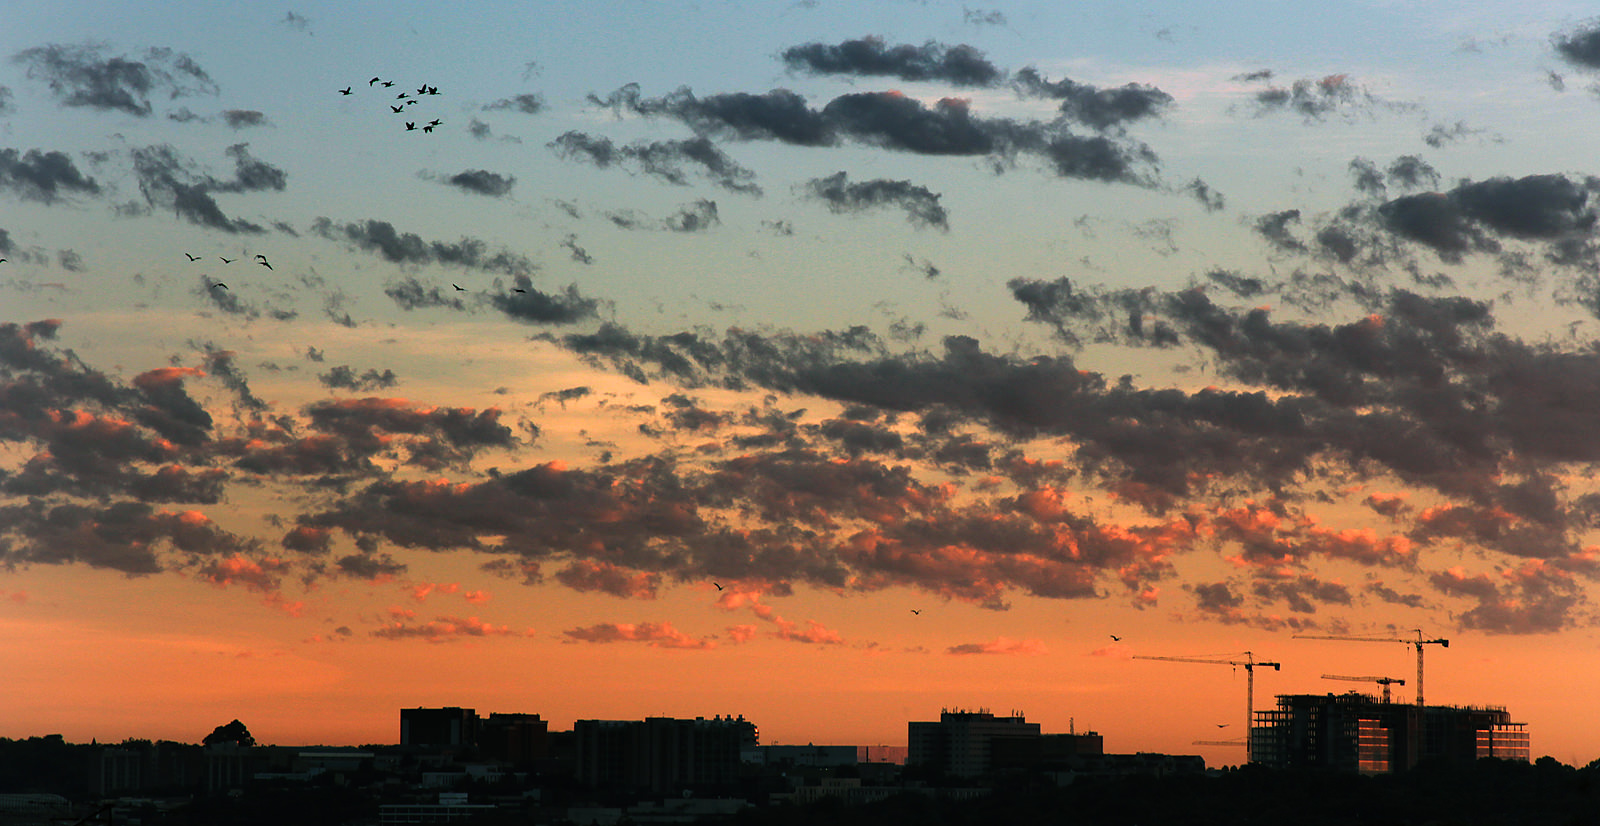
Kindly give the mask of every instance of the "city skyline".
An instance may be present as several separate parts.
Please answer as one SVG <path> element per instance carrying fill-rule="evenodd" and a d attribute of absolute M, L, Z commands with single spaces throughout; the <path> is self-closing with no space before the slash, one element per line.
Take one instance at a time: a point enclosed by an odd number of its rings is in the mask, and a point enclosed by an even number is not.
<path fill-rule="evenodd" d="M 0 30 L 0 596 L 0 659 L 19 665 L 0 687 L 0 736 L 199 738 L 220 720 L 244 719 L 262 742 L 359 744 L 390 731 L 395 707 L 529 709 L 553 721 L 741 714 L 761 722 L 763 742 L 893 743 L 937 708 L 1019 709 L 1046 731 L 1099 730 L 1109 751 L 1201 754 L 1211 766 L 1241 762 L 1244 748 L 1192 743 L 1244 737 L 1249 653 L 1258 710 L 1277 695 L 1349 691 L 1335 676 L 1391 678 L 1398 701 L 1416 697 L 1416 639 L 1450 639 L 1425 651 L 1428 704 L 1504 706 L 1533 732 L 1532 751 L 1578 766 L 1600 757 L 1600 725 L 1580 712 L 1596 667 L 1600 432 L 1600 177 L 1587 138 L 1600 124 L 1600 20 L 1573 3 L 1304 6 L 1289 4 L 922 2 L 593 3 L 219 8 L 21 1 Z M 1308 637 L 1384 637 L 1382 646 Z"/>

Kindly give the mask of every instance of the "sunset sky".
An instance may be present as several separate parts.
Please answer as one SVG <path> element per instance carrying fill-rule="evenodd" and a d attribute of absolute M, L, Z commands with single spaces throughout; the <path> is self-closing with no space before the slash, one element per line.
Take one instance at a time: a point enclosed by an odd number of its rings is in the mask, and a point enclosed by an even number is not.
<path fill-rule="evenodd" d="M 1256 674 L 1256 709 L 1278 694 L 1378 689 L 1322 675 L 1401 677 L 1416 697 L 1411 646 L 1299 639 L 1295 635 L 1449 638 L 1426 649 L 1429 703 L 1504 706 L 1530 727 L 1534 753 L 1581 765 L 1600 757 L 1591 688 L 1600 677 L 1600 159 L 1600 24 L 1578 3 L 1003 2 L 973 5 L 895 0 L 280 5 L 12 1 L 0 32 L 0 482 L 0 737 L 198 739 L 236 717 L 264 744 L 395 743 L 400 707 L 456 705 L 572 720 L 744 714 L 768 743 L 905 744 L 906 724 L 954 708 L 1018 711 L 1050 732 L 1098 730 L 1109 752 L 1201 753 L 1211 765 L 1237 763 L 1245 724 L 1245 671 L 1231 666 L 1134 660 L 1138 655 L 1280 662 Z"/>

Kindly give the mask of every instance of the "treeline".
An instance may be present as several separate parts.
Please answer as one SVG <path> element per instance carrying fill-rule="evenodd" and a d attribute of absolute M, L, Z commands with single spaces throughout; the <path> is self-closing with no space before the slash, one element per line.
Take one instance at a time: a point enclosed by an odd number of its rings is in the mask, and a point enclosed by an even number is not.
<path fill-rule="evenodd" d="M 1131 777 L 1050 788 L 1023 782 L 997 788 L 990 796 L 964 802 L 942 801 L 924 794 L 907 793 L 873 804 L 850 807 L 827 801 L 810 805 L 746 810 L 735 819 L 736 826 L 995 826 L 1046 826 L 1053 823 L 1065 826 L 1329 826 L 1559 826 L 1600 823 L 1600 761 L 1577 769 L 1545 756 L 1534 764 L 1485 759 L 1471 764 L 1421 765 L 1407 774 L 1375 776 L 1269 770 L 1254 766 L 1203 777 Z"/>

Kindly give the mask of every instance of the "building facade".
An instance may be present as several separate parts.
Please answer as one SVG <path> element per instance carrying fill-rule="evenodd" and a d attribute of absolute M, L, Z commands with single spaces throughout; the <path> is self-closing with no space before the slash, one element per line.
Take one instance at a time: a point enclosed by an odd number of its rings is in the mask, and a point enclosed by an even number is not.
<path fill-rule="evenodd" d="M 1513 722 L 1507 710 L 1501 707 L 1421 706 L 1382 702 L 1371 696 L 1353 692 L 1341 695 L 1279 695 L 1277 709 L 1258 711 L 1251 735 L 1254 761 L 1273 768 L 1311 768 L 1377 774 L 1405 771 L 1423 760 L 1469 761 L 1487 757 L 1526 761 L 1530 759 L 1530 741 L 1526 723 Z"/>
<path fill-rule="evenodd" d="M 706 719 L 648 718 L 641 721 L 577 720 L 574 725 L 577 756 L 577 780 L 590 787 L 668 793 L 686 789 L 734 785 L 740 776 L 741 753 L 758 745 L 758 729 L 741 715 Z"/>
<path fill-rule="evenodd" d="M 991 769 L 995 741 L 1024 739 L 1037 740 L 1041 735 L 1040 724 L 1027 722 L 1021 713 L 1015 712 L 1010 716 L 998 717 L 985 710 L 947 710 L 942 711 L 938 722 L 909 722 L 907 765 L 942 771 L 957 777 L 970 778 L 987 774 Z"/>
<path fill-rule="evenodd" d="M 474 709 L 457 707 L 429 708 L 418 707 L 400 709 L 400 745 L 406 746 L 470 748 L 477 742 L 478 717 Z"/>

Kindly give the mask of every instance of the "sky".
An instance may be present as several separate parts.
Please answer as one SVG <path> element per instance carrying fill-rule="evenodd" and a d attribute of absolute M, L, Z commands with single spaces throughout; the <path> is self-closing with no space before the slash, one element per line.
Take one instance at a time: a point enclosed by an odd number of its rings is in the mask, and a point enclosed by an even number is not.
<path fill-rule="evenodd" d="M 395 743 L 402 706 L 538 713 L 560 731 L 580 719 L 745 715 L 766 743 L 905 744 L 906 723 L 958 708 L 1023 713 L 1047 732 L 1099 731 L 1109 752 L 1201 753 L 1214 766 L 1242 761 L 1250 659 L 1257 710 L 1281 694 L 1379 690 L 1323 675 L 1404 679 L 1395 696 L 1416 699 L 1415 639 L 1449 639 L 1425 648 L 1428 703 L 1505 707 L 1531 730 L 1533 752 L 1579 766 L 1600 757 L 1600 725 L 1585 695 L 1600 673 L 1600 347 L 1600 165 L 1600 23 L 1579 3 L 844 2 L 351 4 L 50 3 L 16 0 L 0 30 L 0 655 L 0 737 L 198 739 L 236 717 L 264 744 Z"/>

